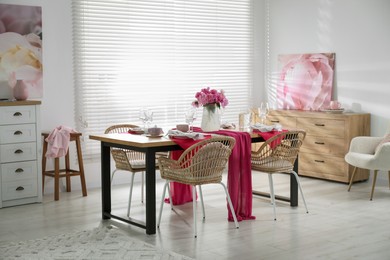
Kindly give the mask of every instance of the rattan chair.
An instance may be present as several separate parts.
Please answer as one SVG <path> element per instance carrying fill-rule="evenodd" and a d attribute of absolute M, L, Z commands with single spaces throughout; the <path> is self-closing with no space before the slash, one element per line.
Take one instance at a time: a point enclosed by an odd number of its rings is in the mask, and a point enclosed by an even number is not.
<path fill-rule="evenodd" d="M 289 173 L 294 175 L 298 185 L 307 213 L 308 211 L 306 203 L 299 180 L 298 174 L 293 170 L 294 163 L 298 156 L 299 150 L 306 135 L 306 131 L 296 130 L 294 131 L 289 131 L 283 132 L 265 141 L 257 151 L 252 151 L 251 156 L 251 164 L 252 170 L 268 173 L 270 190 L 271 203 L 273 204 L 274 220 L 276 220 L 276 213 L 275 196 L 272 175 L 276 173 Z"/>
<path fill-rule="evenodd" d="M 132 150 L 116 148 L 111 148 L 111 154 L 115 162 L 115 170 L 112 172 L 111 181 L 112 182 L 114 175 L 117 171 L 128 171 L 132 173 L 130 186 L 127 216 L 130 217 L 130 212 L 132 197 L 132 193 L 135 173 L 140 172 L 142 173 L 141 196 L 141 201 L 143 204 L 144 192 L 144 183 L 145 161 L 145 153 L 139 152 Z M 132 128 L 137 128 L 138 126 L 130 124 L 120 124 L 111 126 L 105 130 L 105 134 L 114 133 L 124 133 L 128 132 Z"/>
<path fill-rule="evenodd" d="M 199 186 L 199 194 L 201 202 L 203 215 L 203 219 L 205 219 L 205 212 L 201 185 L 210 184 L 221 184 L 224 188 L 229 206 L 233 216 L 236 228 L 239 228 L 236 216 L 229 194 L 225 185 L 222 181 L 222 174 L 227 164 L 230 155 L 235 143 L 235 139 L 227 136 L 213 136 L 212 138 L 201 141 L 193 145 L 184 151 L 178 160 L 174 160 L 169 158 L 159 158 L 160 173 L 162 178 L 166 180 L 163 191 L 158 223 L 158 227 L 160 226 L 162 211 L 167 187 L 169 192 L 169 183 L 173 181 L 176 182 L 193 186 L 192 188 L 193 204 L 193 227 L 194 237 L 197 238 L 196 203 L 196 186 Z M 172 208 L 171 197 L 170 200 Z"/>

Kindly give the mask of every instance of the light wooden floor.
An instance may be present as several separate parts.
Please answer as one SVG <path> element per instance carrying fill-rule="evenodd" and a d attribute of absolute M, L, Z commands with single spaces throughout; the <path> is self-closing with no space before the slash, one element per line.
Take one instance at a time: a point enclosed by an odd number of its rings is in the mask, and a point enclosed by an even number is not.
<path fill-rule="evenodd" d="M 161 247 L 198 259 L 371 259 L 390 259 L 390 193 L 387 183 L 378 183 L 373 201 L 369 201 L 370 181 L 355 184 L 350 193 L 346 192 L 348 185 L 307 178 L 301 178 L 310 213 L 306 214 L 302 202 L 298 208 L 292 208 L 284 202 L 277 202 L 277 221 L 273 220 L 272 207 L 266 198 L 253 198 L 253 210 L 256 220 L 240 222 L 240 229 L 235 229 L 234 224 L 226 220 L 227 216 L 226 203 L 221 185 L 203 186 L 206 211 L 206 222 L 198 222 L 198 239 L 192 237 L 192 203 L 176 207 L 174 211 L 170 211 L 167 205 L 164 209 L 161 228 L 156 235 L 146 235 L 144 230 L 136 227 L 128 227 L 114 220 L 102 221 L 100 189 L 89 190 L 88 197 L 81 197 L 81 191 L 76 190 L 71 193 L 60 193 L 60 201 L 54 202 L 52 193 L 45 195 L 43 204 L 34 204 L 0 209 L 0 242 L 26 240 L 75 231 L 95 228 L 102 224 L 107 225 L 114 225 L 126 231 L 129 235 Z M 128 185 L 113 186 L 113 213 L 125 216 L 127 207 Z M 136 185 L 134 192 L 132 215 L 142 217 L 145 210 L 140 202 L 140 185 Z M 275 192 L 287 196 L 289 187 L 289 176 L 283 175 L 275 179 Z M 267 190 L 268 180 L 265 174 L 254 174 L 254 188 Z M 157 210 L 159 205 L 163 182 L 159 182 L 157 189 Z M 198 206 L 198 219 L 201 220 L 201 212 Z"/>

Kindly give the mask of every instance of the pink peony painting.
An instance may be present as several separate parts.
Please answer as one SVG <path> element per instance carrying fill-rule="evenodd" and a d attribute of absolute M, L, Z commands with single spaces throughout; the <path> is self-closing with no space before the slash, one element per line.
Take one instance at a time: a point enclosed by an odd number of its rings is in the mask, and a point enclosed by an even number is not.
<path fill-rule="evenodd" d="M 335 53 L 316 53 L 312 54 L 297 54 L 279 55 L 278 60 L 280 67 L 280 75 L 277 87 L 277 96 L 278 108 L 286 109 L 307 110 L 312 110 L 316 111 L 329 106 L 332 95 L 333 81 L 335 58 Z"/>
<path fill-rule="evenodd" d="M 16 84 L 17 81 L 21 81 L 27 86 L 29 94 L 29 98 L 38 98 L 42 97 L 43 88 L 42 75 L 43 77 L 42 54 L 42 12 L 41 7 L 20 5 L 0 4 L 0 92 L 4 88 L 8 88 L 12 89 Z"/>

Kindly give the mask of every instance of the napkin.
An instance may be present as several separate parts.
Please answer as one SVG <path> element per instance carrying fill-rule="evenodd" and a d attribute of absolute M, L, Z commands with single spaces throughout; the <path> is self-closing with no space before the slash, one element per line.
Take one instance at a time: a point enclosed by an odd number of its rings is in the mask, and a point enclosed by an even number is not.
<path fill-rule="evenodd" d="M 221 124 L 221 128 L 226 129 L 235 129 L 236 127 L 237 126 L 233 123 L 225 122 Z"/>
<path fill-rule="evenodd" d="M 280 131 L 282 130 L 282 126 L 279 124 L 267 125 L 259 123 L 255 123 L 257 124 L 251 125 L 251 127 L 252 129 L 257 130 L 261 132 L 266 132 L 275 131 Z"/>
<path fill-rule="evenodd" d="M 191 133 L 179 131 L 180 130 L 176 130 L 170 129 L 167 134 L 169 137 L 178 138 L 189 138 L 195 140 L 199 139 L 203 139 L 204 137 L 204 135 L 202 133 L 192 132 Z"/>
<path fill-rule="evenodd" d="M 143 134 L 144 132 L 145 131 L 141 128 L 130 128 L 128 131 L 129 134 Z"/>

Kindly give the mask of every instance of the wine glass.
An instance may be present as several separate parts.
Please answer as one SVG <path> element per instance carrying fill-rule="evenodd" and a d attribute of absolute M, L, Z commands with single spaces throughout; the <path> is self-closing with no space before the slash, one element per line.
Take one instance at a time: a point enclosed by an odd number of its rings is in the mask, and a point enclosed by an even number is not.
<path fill-rule="evenodd" d="M 148 130 L 147 129 L 150 125 L 153 120 L 153 112 L 146 108 L 141 108 L 139 113 L 139 117 L 140 119 L 143 123 L 144 127 L 144 131 Z"/>
<path fill-rule="evenodd" d="M 263 103 L 263 101 L 258 109 L 258 113 L 260 117 L 261 121 L 261 124 L 265 124 L 266 119 L 269 113 L 269 104 L 267 102 Z"/>
<path fill-rule="evenodd" d="M 189 125 L 189 132 L 193 132 L 193 123 L 196 119 L 196 114 L 197 112 L 196 108 L 191 107 L 191 108 L 188 109 L 185 114 L 185 119 L 186 123 L 190 124 Z"/>

